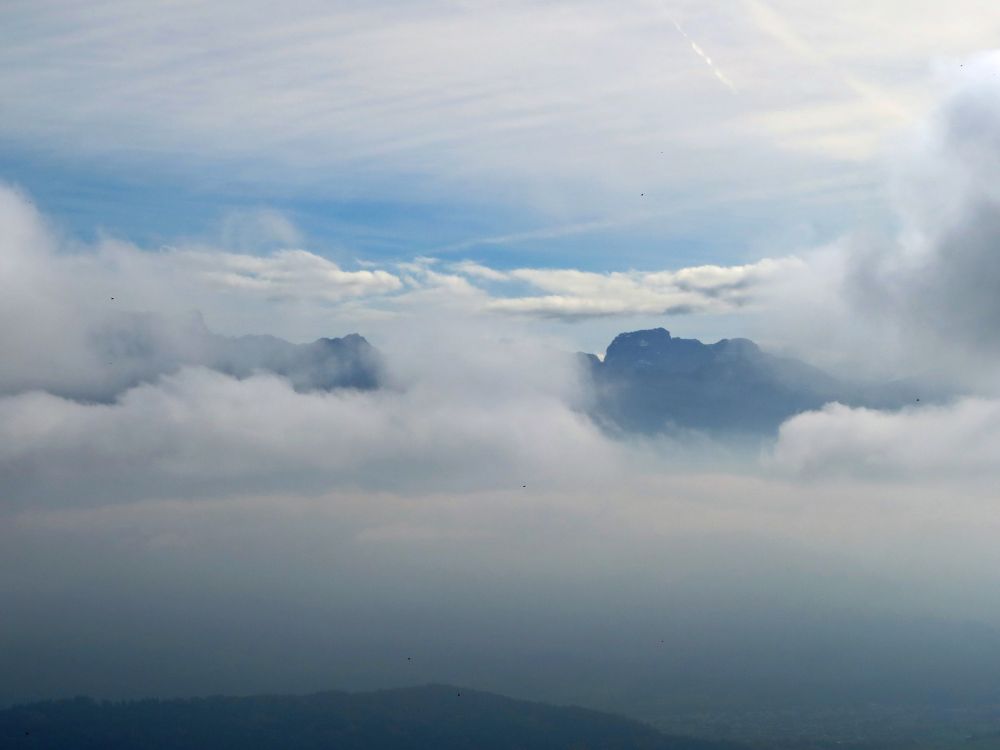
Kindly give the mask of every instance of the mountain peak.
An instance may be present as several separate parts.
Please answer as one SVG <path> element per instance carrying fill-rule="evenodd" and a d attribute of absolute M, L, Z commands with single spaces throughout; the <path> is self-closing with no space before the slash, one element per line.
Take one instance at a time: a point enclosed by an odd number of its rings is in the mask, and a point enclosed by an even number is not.
<path fill-rule="evenodd" d="M 634 349 L 657 348 L 668 344 L 672 339 L 670 332 L 664 328 L 659 328 L 620 333 L 614 339 L 606 350 L 606 358 L 618 352 Z"/>
<path fill-rule="evenodd" d="M 587 747 L 640 748 L 647 750 L 744 750 L 734 743 L 662 734 L 652 727 L 627 718 L 578 707 L 552 706 L 444 684 L 360 693 L 333 691 L 301 696 L 277 695 L 111 702 L 99 702 L 84 698 L 46 702 L 0 710 L 0 746 L 59 750 L 69 747 L 155 747 L 164 750 L 199 750 L 222 747 L 281 748 L 285 750 L 332 747 L 342 750 L 400 750 L 417 747 L 568 750 Z"/>
<path fill-rule="evenodd" d="M 672 336 L 664 327 L 618 334 L 609 346 L 603 362 L 585 360 L 595 391 L 593 412 L 601 423 L 629 432 L 660 432 L 678 427 L 699 429 L 770 433 L 792 414 L 815 408 L 832 399 L 849 402 L 853 389 L 800 362 L 767 354 L 752 341 L 742 338 L 724 339 L 712 344 Z"/>
<path fill-rule="evenodd" d="M 754 360 L 762 356 L 762 352 L 754 341 L 743 338 L 723 339 L 713 344 L 706 344 L 697 339 L 674 338 L 665 328 L 658 328 L 622 333 L 616 336 L 607 349 L 604 361 L 612 368 L 651 368 L 659 371 L 688 372 L 711 365 L 719 361 L 732 361 L 737 359 Z"/>
<path fill-rule="evenodd" d="M 315 344 L 323 344 L 329 346 L 337 346 L 348 345 L 354 347 L 366 347 L 371 348 L 371 345 L 364 336 L 357 333 L 349 333 L 342 337 L 330 338 L 332 337 L 323 337 L 316 340 Z"/>
<path fill-rule="evenodd" d="M 720 352 L 715 345 L 707 345 L 696 339 L 686 339 L 673 337 L 664 327 L 618 334 L 607 349 L 604 362 L 607 367 L 613 370 L 648 370 L 660 372 L 694 372 L 712 363 Z"/>

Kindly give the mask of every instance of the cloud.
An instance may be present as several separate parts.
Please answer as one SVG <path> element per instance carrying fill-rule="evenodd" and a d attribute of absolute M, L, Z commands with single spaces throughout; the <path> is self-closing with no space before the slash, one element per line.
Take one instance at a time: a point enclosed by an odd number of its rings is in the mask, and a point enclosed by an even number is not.
<path fill-rule="evenodd" d="M 283 378 L 261 375 L 240 380 L 212 371 L 191 367 L 128 390 L 111 404 L 81 403 L 38 392 L 0 398 L 0 476 L 5 477 L 4 504 L 10 507 L 113 504 L 151 498 L 229 495 L 269 489 L 302 492 L 347 488 L 360 491 L 482 488 L 547 483 L 553 466 L 581 477 L 594 475 L 613 453 L 588 418 L 571 410 L 561 389 L 571 382 L 572 372 L 560 376 L 556 362 L 548 362 L 549 386 L 536 389 L 522 378 L 519 385 L 490 388 L 508 378 L 510 371 L 479 369 L 480 383 L 469 387 L 476 366 L 452 356 L 448 363 L 452 377 L 423 377 L 398 390 L 299 393 Z"/>
<path fill-rule="evenodd" d="M 224 247 L 246 251 L 257 251 L 276 248 L 302 247 L 304 240 L 303 235 L 290 219 L 280 212 L 273 209 L 259 208 L 254 210 L 236 209 L 227 211 L 223 217 L 220 229 L 221 240 Z"/>
<path fill-rule="evenodd" d="M 510 280 L 510 275 L 502 271 L 497 270 L 473 261 L 461 261 L 450 265 L 451 267 L 457 273 L 475 280 L 499 282 Z"/>
<path fill-rule="evenodd" d="M 1000 258 L 994 242 L 1000 228 L 1000 197 L 992 174 L 997 163 L 1000 111 L 993 103 L 998 94 L 1000 55 L 993 53 L 976 57 L 950 77 L 949 89 L 942 101 L 896 150 L 893 189 L 896 210 L 891 233 L 860 229 L 826 246 L 796 253 L 802 262 L 789 272 L 776 277 L 760 307 L 771 312 L 761 317 L 758 328 L 764 340 L 782 341 L 824 365 L 839 364 L 882 377 L 915 375 L 988 392 L 1000 360 L 1000 350 L 994 332 L 1000 319 Z"/>
<path fill-rule="evenodd" d="M 948 480 L 959 478 L 995 477 L 1000 465 L 1000 401 L 980 398 L 968 398 L 943 406 L 917 406 L 893 413 L 830 404 L 820 411 L 802 413 L 782 424 L 777 442 L 770 456 L 771 466 L 803 476 L 868 476 L 909 481 Z"/>
<path fill-rule="evenodd" d="M 893 237 L 857 234 L 801 256 L 804 264 L 773 287 L 772 313 L 764 319 L 804 351 L 824 350 L 861 371 L 917 375 L 933 385 L 943 383 L 954 392 L 976 394 L 941 406 L 917 405 L 894 414 L 835 405 L 797 416 L 783 425 L 771 459 L 776 467 L 801 475 L 873 476 L 898 480 L 948 480 L 994 476 L 1000 457 L 997 375 L 1000 370 L 1000 345 L 995 333 L 1000 322 L 1000 259 L 996 239 L 1000 234 L 1000 194 L 994 177 L 1000 164 L 999 52 L 976 55 L 947 76 L 947 90 L 941 101 L 898 149 L 894 184 L 897 226 Z"/>
<path fill-rule="evenodd" d="M 456 264 L 455 270 L 473 279 L 495 282 L 520 282 L 548 294 L 528 296 L 506 296 L 489 300 L 486 308 L 499 312 L 568 319 L 606 316 L 669 315 L 731 312 L 752 305 L 763 296 L 762 291 L 771 279 L 801 265 L 796 258 L 764 259 L 754 264 L 727 267 L 712 265 L 685 268 L 674 271 L 642 272 L 637 271 L 600 273 L 568 269 L 533 269 L 523 268 L 499 272 L 479 264 Z"/>
<path fill-rule="evenodd" d="M 89 361 L 85 317 L 76 307 L 73 281 L 54 271 L 51 262 L 57 245 L 54 235 L 26 196 L 0 184 L 0 348 L 5 354 L 0 360 L 0 392 L 27 387 L 40 387 L 61 379 L 64 373 L 85 378 L 95 364 Z"/>
<path fill-rule="evenodd" d="M 402 283 L 395 275 L 383 270 L 344 271 L 334 262 L 304 250 L 280 250 L 264 257 L 219 252 L 169 251 L 153 256 L 163 266 L 190 273 L 193 278 L 207 282 L 223 291 L 236 290 L 262 294 L 270 298 L 315 299 L 330 302 L 336 302 L 349 298 L 390 293 L 402 288 Z"/>

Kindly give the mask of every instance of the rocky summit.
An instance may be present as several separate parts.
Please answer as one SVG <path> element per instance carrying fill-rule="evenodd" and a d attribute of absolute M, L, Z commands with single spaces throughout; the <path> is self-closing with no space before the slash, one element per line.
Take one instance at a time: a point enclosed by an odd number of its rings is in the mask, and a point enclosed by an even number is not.
<path fill-rule="evenodd" d="M 592 388 L 591 415 L 612 431 L 650 433 L 691 430 L 753 434 L 773 433 L 784 420 L 802 411 L 816 409 L 833 400 L 854 405 L 896 406 L 910 399 L 905 387 L 849 384 L 803 362 L 767 353 L 748 339 L 724 339 L 709 345 L 695 339 L 674 338 L 665 328 L 620 333 L 607 348 L 603 361 L 594 355 L 581 356 Z"/>

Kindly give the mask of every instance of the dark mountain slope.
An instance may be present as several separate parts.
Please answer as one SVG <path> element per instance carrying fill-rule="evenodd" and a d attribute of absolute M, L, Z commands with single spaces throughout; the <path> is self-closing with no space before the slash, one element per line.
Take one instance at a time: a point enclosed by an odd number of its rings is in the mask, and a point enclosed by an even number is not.
<path fill-rule="evenodd" d="M 45 750 L 338 750 L 599 750 L 739 750 L 736 744 L 666 736 L 643 724 L 615 716 L 579 708 L 557 707 L 447 686 L 429 687 L 361 693 L 331 692 L 299 697 L 281 696 L 103 703 L 82 699 L 34 704 L 0 712 L 0 747 Z"/>
<path fill-rule="evenodd" d="M 342 338 L 322 338 L 307 344 L 294 344 L 278 338 L 266 336 L 247 336 L 236 338 L 215 337 L 214 351 L 206 358 L 206 364 L 214 369 L 239 377 L 247 377 L 257 371 L 270 372 L 287 378 L 296 389 L 302 391 L 350 388 L 369 390 L 379 387 L 382 367 L 381 354 L 363 337 L 353 332 Z"/>
<path fill-rule="evenodd" d="M 664 328 L 618 334 L 607 350 L 603 362 L 591 354 L 581 357 L 593 386 L 592 414 L 601 424 L 625 432 L 654 433 L 683 428 L 718 432 L 771 433 L 791 415 L 819 407 L 830 401 L 885 408 L 899 406 L 911 400 L 909 389 L 900 385 L 875 387 L 844 383 L 803 362 L 766 353 L 748 339 L 725 339 L 713 344 L 673 337 Z"/>

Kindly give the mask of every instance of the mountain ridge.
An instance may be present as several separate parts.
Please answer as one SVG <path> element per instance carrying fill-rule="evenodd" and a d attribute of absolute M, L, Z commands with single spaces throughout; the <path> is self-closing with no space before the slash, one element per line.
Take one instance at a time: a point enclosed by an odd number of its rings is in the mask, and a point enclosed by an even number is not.
<path fill-rule="evenodd" d="M 340 750 L 399 750 L 476 748 L 484 750 L 740 750 L 740 744 L 667 735 L 639 721 L 588 709 L 531 702 L 449 685 L 436 684 L 359 693 L 331 691 L 299 696 L 273 695 L 111 702 L 80 698 L 23 705 L 0 711 L 0 748 L 28 747 L 43 750 L 147 750 L 310 750 L 334 746 Z"/>
<path fill-rule="evenodd" d="M 675 338 L 664 327 L 619 333 L 608 346 L 603 360 L 592 354 L 578 354 L 592 397 L 589 413 L 601 425 L 615 432 L 653 434 L 689 429 L 702 431 L 773 435 L 783 421 L 800 412 L 817 409 L 831 401 L 878 408 L 897 408 L 913 399 L 908 389 L 892 384 L 873 386 L 844 382 L 800 360 L 770 354 L 749 339 L 733 338 L 706 344 L 697 339 Z"/>
<path fill-rule="evenodd" d="M 877 408 L 897 408 L 915 400 L 914 389 L 896 384 L 866 385 L 842 381 L 800 360 L 771 354 L 746 338 L 725 338 L 711 344 L 673 336 L 663 327 L 619 333 L 609 344 L 603 360 L 592 354 L 577 353 L 576 360 L 583 370 L 584 398 L 576 406 L 610 434 L 657 434 L 693 431 L 758 437 L 775 434 L 781 423 L 799 412 L 817 409 L 830 401 Z M 40 389 L 64 398 L 93 403 L 113 403 L 125 391 L 188 367 L 205 367 L 241 380 L 265 372 L 284 378 L 296 391 L 373 390 L 393 386 L 394 380 L 384 354 L 358 333 L 320 338 L 308 343 L 293 343 L 271 335 L 225 336 L 211 332 L 197 316 L 184 319 L 132 313 L 111 318 L 89 341 L 94 366 L 80 369 L 81 377 L 67 380 L 57 372 Z M 15 385 L 6 395 L 24 391 Z"/>

